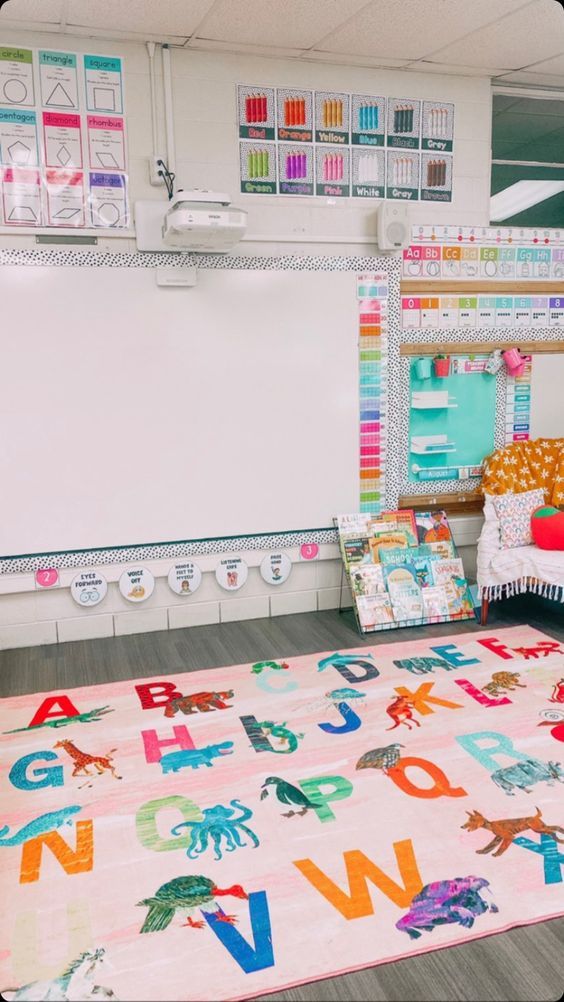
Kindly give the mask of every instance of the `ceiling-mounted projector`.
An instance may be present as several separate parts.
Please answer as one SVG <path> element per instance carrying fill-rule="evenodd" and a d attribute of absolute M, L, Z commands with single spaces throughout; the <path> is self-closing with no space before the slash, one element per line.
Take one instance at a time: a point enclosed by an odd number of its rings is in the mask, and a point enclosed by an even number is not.
<path fill-rule="evenodd" d="M 163 217 L 163 203 L 151 201 L 136 202 L 135 207 L 136 237 L 138 250 L 225 253 L 238 243 L 246 231 L 247 215 L 246 211 L 231 207 L 229 195 L 198 189 L 179 189 L 173 196 Z"/>

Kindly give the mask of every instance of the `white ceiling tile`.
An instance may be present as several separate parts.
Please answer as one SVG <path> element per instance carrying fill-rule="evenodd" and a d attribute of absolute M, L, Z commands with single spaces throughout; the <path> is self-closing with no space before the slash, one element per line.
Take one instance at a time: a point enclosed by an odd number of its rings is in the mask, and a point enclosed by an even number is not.
<path fill-rule="evenodd" d="M 405 67 L 407 70 L 425 73 L 465 76 L 482 77 L 490 77 L 495 76 L 505 71 L 501 69 L 466 66 L 457 64 L 440 63 L 426 60 L 412 61 Z"/>
<path fill-rule="evenodd" d="M 32 22 L 50 24 L 60 22 L 63 8 L 63 0 L 12 0 L 2 9 L 2 24 L 6 21 L 15 22 Z"/>
<path fill-rule="evenodd" d="M 346 55 L 317 51 L 319 50 L 309 49 L 302 53 L 302 59 L 340 65 L 355 66 L 373 68 L 398 68 L 405 67 L 408 60 L 404 59 L 392 59 L 381 57 Z"/>
<path fill-rule="evenodd" d="M 564 43 L 564 13 L 561 6 L 553 0 L 535 0 L 486 27 L 480 29 L 452 44 L 433 52 L 433 59 L 454 64 L 459 63 L 476 67 L 500 66 L 507 70 L 519 69 L 537 61 L 549 59 L 563 51 Z"/>
<path fill-rule="evenodd" d="M 548 74 L 564 75 L 564 55 L 563 53 L 551 59 L 542 61 L 523 67 L 526 72 Z M 564 53 L 564 38 L 562 48 Z"/>
<path fill-rule="evenodd" d="M 143 33 L 164 36 L 191 36 L 215 0 L 162 0 L 156 3 L 152 0 L 132 0 L 119 4 L 114 0 L 97 0 L 90 2 L 83 0 L 68 0 L 67 17 L 67 24 L 98 29 L 105 28 L 126 31 L 138 35 Z"/>
<path fill-rule="evenodd" d="M 302 49 L 311 47 L 322 37 L 332 31 L 366 5 L 366 0 L 287 0 L 283 3 L 278 0 L 265 0 L 249 3 L 238 0 L 217 0 L 212 9 L 198 29 L 198 38 L 211 39 L 267 46 L 277 46 Z"/>
<path fill-rule="evenodd" d="M 373 0 L 361 12 L 342 27 L 318 41 L 316 48 L 324 51 L 395 58 L 416 59 L 429 54 L 470 32 L 521 6 L 530 0 L 439 0 L 382 0 Z"/>
<path fill-rule="evenodd" d="M 560 75 L 554 74 L 539 74 L 526 71 L 516 71 L 518 72 L 506 73 L 497 77 L 494 82 L 498 84 L 510 83 L 535 87 L 552 87 L 561 89 L 564 83 L 564 74 Z"/>
<path fill-rule="evenodd" d="M 202 39 L 193 36 L 187 43 L 185 47 L 188 51 L 200 50 L 214 52 L 222 52 L 234 54 L 245 54 L 257 56 L 267 56 L 273 58 L 290 58 L 294 59 L 302 54 L 301 50 L 293 48 L 287 48 L 274 46 L 268 47 L 260 45 L 238 42 Z"/>

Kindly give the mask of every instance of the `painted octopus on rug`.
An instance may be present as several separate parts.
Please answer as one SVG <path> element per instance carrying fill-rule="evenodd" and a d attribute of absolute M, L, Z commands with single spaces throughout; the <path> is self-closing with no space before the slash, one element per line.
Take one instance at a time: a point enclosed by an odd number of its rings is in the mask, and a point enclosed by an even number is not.
<path fill-rule="evenodd" d="M 168 999 L 211 1002 L 246 998 L 562 914 L 564 861 L 564 647 L 527 626 L 320 654 L 191 673 L 1 700 L 0 841 L 2 899 L 11 903 L 0 915 L 0 991 L 6 1000 Z"/>

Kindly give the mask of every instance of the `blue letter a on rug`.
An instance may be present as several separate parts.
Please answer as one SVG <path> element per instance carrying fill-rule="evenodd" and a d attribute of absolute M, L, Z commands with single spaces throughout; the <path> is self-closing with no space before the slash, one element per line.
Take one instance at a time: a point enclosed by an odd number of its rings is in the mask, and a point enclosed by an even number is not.
<path fill-rule="evenodd" d="M 226 914 L 220 909 L 211 913 L 200 910 L 203 916 L 211 929 L 246 974 L 274 966 L 274 959 L 271 926 L 266 891 L 249 893 L 249 910 L 254 943 L 253 949 L 235 927 L 218 917 Z"/>

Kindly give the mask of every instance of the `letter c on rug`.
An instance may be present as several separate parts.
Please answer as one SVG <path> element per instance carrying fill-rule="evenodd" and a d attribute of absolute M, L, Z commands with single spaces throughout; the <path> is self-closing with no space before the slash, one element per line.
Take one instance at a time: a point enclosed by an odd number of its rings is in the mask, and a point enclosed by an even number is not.
<path fill-rule="evenodd" d="M 282 672 L 269 668 L 255 676 L 255 681 L 258 688 L 268 693 L 284 693 L 299 689 L 298 683 L 291 679 L 286 672 Z M 272 685 L 270 681 L 275 679 L 283 684 Z"/>
<path fill-rule="evenodd" d="M 310 859 L 294 861 L 295 866 L 320 894 L 348 920 L 368 916 L 374 914 L 374 908 L 367 882 L 369 880 L 400 909 L 408 908 L 415 894 L 419 893 L 423 886 L 417 865 L 411 840 L 407 839 L 392 844 L 404 886 L 398 884 L 386 874 L 360 850 L 351 850 L 343 853 L 349 887 L 349 893 L 343 890 Z"/>
<path fill-rule="evenodd" d="M 424 799 L 434 799 L 442 796 L 459 797 L 466 796 L 467 792 L 461 787 L 452 787 L 446 775 L 440 768 L 430 761 L 416 757 L 404 757 L 394 766 L 387 769 L 387 774 L 401 790 L 412 796 Z M 433 781 L 433 787 L 418 787 L 406 776 L 406 769 L 411 767 L 418 768 L 427 773 Z"/>

